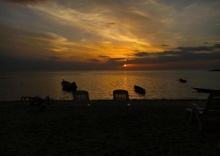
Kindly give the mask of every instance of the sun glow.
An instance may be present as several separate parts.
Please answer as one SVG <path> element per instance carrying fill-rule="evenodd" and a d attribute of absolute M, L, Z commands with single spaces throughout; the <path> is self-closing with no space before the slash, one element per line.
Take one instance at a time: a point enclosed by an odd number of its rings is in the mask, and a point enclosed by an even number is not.
<path fill-rule="evenodd" d="M 128 65 L 124 64 L 123 66 L 126 67 Z"/>

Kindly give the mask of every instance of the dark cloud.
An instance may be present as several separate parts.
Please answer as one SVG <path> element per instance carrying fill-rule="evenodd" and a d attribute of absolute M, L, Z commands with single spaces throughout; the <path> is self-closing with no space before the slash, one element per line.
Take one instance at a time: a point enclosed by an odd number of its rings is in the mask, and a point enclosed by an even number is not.
<path fill-rule="evenodd" d="M 135 50 L 133 56 L 137 57 L 136 58 L 129 60 L 126 61 L 126 63 L 135 64 L 170 64 L 170 67 L 172 70 L 172 66 L 171 64 L 177 64 L 178 62 L 182 62 L 183 66 L 187 66 L 187 64 L 186 62 L 196 62 L 205 62 L 211 64 L 212 60 L 214 65 L 217 65 L 216 60 L 220 60 L 220 49 L 219 51 L 220 44 L 218 44 L 208 47 L 187 47 L 177 48 L 177 50 L 173 50 L 161 52 L 144 52 Z M 194 65 L 195 67 L 195 63 L 193 63 Z M 186 65 L 183 64 L 186 63 Z M 191 68 L 193 68 L 192 65 Z M 190 63 L 189 66 L 190 68 Z"/>
<path fill-rule="evenodd" d="M 62 40 L 62 37 L 52 34 L 35 33 L 9 27 L 4 26 L 0 26 L 0 36 L 1 34 L 0 43 L 0 70 L 78 70 L 109 69 L 113 69 L 125 63 L 129 64 L 160 64 L 163 66 L 169 66 L 170 69 L 177 67 L 173 64 L 178 64 L 178 69 L 181 68 L 181 63 L 183 64 L 182 68 L 187 67 L 191 67 L 193 61 L 193 65 L 200 67 L 194 62 L 202 62 L 210 65 L 210 69 L 213 61 L 213 68 L 220 68 L 215 64 L 220 64 L 215 60 L 220 60 L 220 44 L 216 44 L 212 46 L 185 47 L 179 47 L 173 50 L 160 52 L 147 52 L 135 50 L 133 54 L 130 59 L 125 61 L 125 58 L 112 58 L 108 56 L 104 55 L 100 55 L 96 58 L 90 59 L 86 62 L 79 62 L 78 60 L 68 61 L 63 61 L 59 53 L 55 53 L 47 49 L 51 49 L 55 48 L 52 43 L 55 41 L 59 41 Z M 101 62 L 100 59 L 105 61 L 105 63 Z M 205 68 L 205 64 L 200 66 Z"/>
<path fill-rule="evenodd" d="M 146 52 L 135 50 L 134 51 L 133 55 L 132 55 L 134 58 L 125 61 L 125 59 L 123 58 L 111 58 L 107 56 L 100 56 L 97 58 L 104 58 L 108 61 L 105 63 L 109 65 L 122 66 L 123 63 L 130 64 L 143 64 L 152 65 L 157 69 L 202 69 L 215 68 L 219 68 L 220 64 L 218 63 L 220 60 L 220 50 L 218 50 L 220 46 L 219 44 L 217 44 L 212 46 L 204 48 L 201 48 L 201 46 L 197 47 L 188 47 L 176 48 L 176 50 L 165 51 L 161 52 Z M 138 69 L 142 69 L 149 68 L 146 66 L 144 67 L 138 66 Z M 188 50 L 191 49 L 193 50 Z M 209 50 L 211 49 L 212 51 Z"/>
<path fill-rule="evenodd" d="M 51 56 L 47 57 L 49 60 L 62 60 L 62 58 L 55 56 Z"/>
<path fill-rule="evenodd" d="M 52 1 L 50 0 L 4 0 L 4 2 L 9 3 L 17 4 L 22 5 L 36 5 L 41 3 L 45 3 L 49 1 Z"/>
<path fill-rule="evenodd" d="M 213 46 L 215 50 L 216 49 L 220 49 L 220 44 L 217 44 Z"/>
<path fill-rule="evenodd" d="M 19 70 L 66 70 L 101 70 L 116 69 L 116 67 L 121 66 L 125 63 L 130 64 L 141 64 L 154 65 L 155 69 L 193 69 L 191 68 L 198 69 L 219 68 L 220 55 L 220 51 L 214 51 L 210 53 L 203 53 L 184 51 L 167 51 L 155 53 L 149 52 L 141 52 L 135 51 L 135 53 L 143 57 L 138 57 L 134 59 L 126 60 L 125 62 L 124 58 L 111 58 L 107 56 L 100 56 L 96 59 L 89 59 L 89 62 L 77 62 L 77 60 L 73 61 L 63 61 L 57 57 L 52 56 L 43 58 L 20 57 L 13 55 L 8 55 L 6 50 L 6 53 L 0 53 L 0 71 Z M 106 63 L 102 63 L 98 61 L 100 58 L 104 58 L 108 61 Z M 143 69 L 140 66 L 139 69 Z M 132 56 L 136 56 L 135 54 Z"/>
<path fill-rule="evenodd" d="M 21 57 L 13 56 L 5 54 L 1 54 L 0 52 L 0 71 L 40 71 L 67 70 L 108 70 L 116 68 L 114 66 L 116 65 L 109 64 L 101 65 L 100 63 L 96 62 L 84 62 L 70 61 L 53 60 L 48 58 L 37 58 Z"/>
<path fill-rule="evenodd" d="M 67 61 L 66 58 L 68 57 L 63 57 L 62 53 L 56 52 L 52 50 L 60 47 L 56 45 L 62 40 L 62 37 L 53 34 L 43 33 L 36 33 L 30 32 L 15 28 L 4 26 L 0 26 L 0 37 L 1 35 L 0 42 L 0 70 L 60 70 L 78 70 L 83 69 L 87 70 L 92 69 L 114 69 L 117 61 L 121 60 L 121 58 L 118 58 L 111 60 L 109 56 L 101 55 L 94 59 L 88 59 L 85 61 L 80 62 L 79 60 L 75 58 L 74 54 L 69 57 Z M 99 64 L 104 62 L 99 60 L 102 59 L 108 62 L 104 66 Z M 65 48 L 73 49 L 72 45 L 66 45 Z"/>
<path fill-rule="evenodd" d="M 177 47 L 178 50 L 187 51 L 211 51 L 215 49 L 220 48 L 220 44 L 217 44 L 213 46 L 208 46 L 210 47 L 206 46 L 192 47 Z"/>
<path fill-rule="evenodd" d="M 164 44 L 160 46 L 166 47 L 171 45 Z"/>
<path fill-rule="evenodd" d="M 136 54 L 135 52 L 134 56 L 139 57 L 146 57 L 154 53 L 142 52 L 140 52 L 136 51 Z"/>
<path fill-rule="evenodd" d="M 97 58 L 102 58 L 107 59 L 111 57 L 107 56 L 101 55 Z"/>
<path fill-rule="evenodd" d="M 200 47 L 178 47 L 177 49 L 184 51 L 208 51 L 213 50 L 213 47 L 202 46 Z"/>
<path fill-rule="evenodd" d="M 111 23 L 107 23 L 107 27 L 109 28 L 117 24 L 113 22 L 109 22 Z"/>
<path fill-rule="evenodd" d="M 88 59 L 88 61 L 98 63 L 100 61 L 97 59 Z"/>
<path fill-rule="evenodd" d="M 58 36 L 52 34 L 44 33 L 35 33 L 26 31 L 19 29 L 14 28 L 5 26 L 0 26 L 0 36 L 1 36 L 0 40 L 0 44 L 1 50 L 0 48 L 0 53 L 6 53 L 10 55 L 20 56 L 24 56 L 24 57 L 28 56 L 39 57 L 49 57 L 54 60 L 55 59 L 59 59 L 58 55 L 54 55 L 54 52 L 50 49 L 53 49 L 57 47 L 53 45 L 54 41 L 59 41 L 61 38 Z"/>
<path fill-rule="evenodd" d="M 111 63 L 109 64 L 114 63 L 112 64 L 123 61 L 125 59 L 123 58 L 109 58 L 107 62 L 107 63 Z"/>

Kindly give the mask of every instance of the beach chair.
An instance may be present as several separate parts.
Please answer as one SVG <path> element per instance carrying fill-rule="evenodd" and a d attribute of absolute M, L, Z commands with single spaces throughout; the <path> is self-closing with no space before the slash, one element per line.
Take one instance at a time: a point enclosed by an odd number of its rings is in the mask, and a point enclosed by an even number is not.
<path fill-rule="evenodd" d="M 29 102 L 30 105 L 38 104 L 38 105 L 43 103 L 48 104 L 53 104 L 54 100 L 48 96 L 47 96 L 44 98 L 42 98 L 38 96 L 30 97 L 32 96 L 22 96 L 21 99 L 22 102 Z"/>
<path fill-rule="evenodd" d="M 205 107 L 201 107 L 197 104 L 196 103 L 192 103 L 192 108 L 186 108 L 188 119 L 190 124 L 191 123 L 192 123 L 194 119 L 196 119 L 200 130 L 202 130 L 206 121 L 209 120 L 213 119 L 218 121 L 217 125 L 218 123 L 219 125 L 220 117 L 220 92 L 212 92 L 214 93 L 210 93 L 206 102 L 206 103 Z"/>
<path fill-rule="evenodd" d="M 80 90 L 81 91 L 76 91 L 73 93 L 74 99 L 73 100 L 75 105 L 85 105 L 90 106 L 91 104 L 89 97 L 89 95 L 88 91 Z"/>
<path fill-rule="evenodd" d="M 123 90 L 119 89 L 118 90 L 114 90 L 113 93 L 113 101 L 117 104 L 127 104 L 125 105 L 130 106 L 131 102 L 130 98 L 129 100 L 129 95 L 127 90 Z"/>

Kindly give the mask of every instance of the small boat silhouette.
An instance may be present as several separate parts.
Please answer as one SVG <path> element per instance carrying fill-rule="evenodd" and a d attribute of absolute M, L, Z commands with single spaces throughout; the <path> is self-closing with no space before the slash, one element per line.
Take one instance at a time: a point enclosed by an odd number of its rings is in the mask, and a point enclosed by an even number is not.
<path fill-rule="evenodd" d="M 213 89 L 199 88 L 191 87 L 194 89 L 198 92 L 209 93 L 216 92 L 220 92 L 220 90 Z"/>
<path fill-rule="evenodd" d="M 134 86 L 135 93 L 136 92 L 140 94 L 146 94 L 146 93 L 145 89 L 139 86 L 135 85 Z"/>
<path fill-rule="evenodd" d="M 61 84 L 63 88 L 63 90 L 70 91 L 76 91 L 77 87 L 75 82 L 72 82 L 72 83 L 64 80 L 63 78 L 63 82 L 62 80 Z"/>
<path fill-rule="evenodd" d="M 188 81 L 184 79 L 182 79 L 180 77 L 179 82 L 186 83 Z"/>

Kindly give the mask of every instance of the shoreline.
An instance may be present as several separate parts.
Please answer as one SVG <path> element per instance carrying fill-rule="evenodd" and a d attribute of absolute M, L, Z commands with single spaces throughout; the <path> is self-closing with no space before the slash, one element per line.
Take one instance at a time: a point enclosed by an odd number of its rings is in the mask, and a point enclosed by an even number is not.
<path fill-rule="evenodd" d="M 132 101 L 206 101 L 207 99 L 208 98 L 201 99 L 195 98 L 191 98 L 193 99 L 129 99 Z M 92 99 L 89 101 L 113 101 L 113 99 Z M 0 103 L 3 102 L 21 102 L 21 100 L 2 100 L 4 101 L 0 101 Z M 74 101 L 72 100 L 58 99 L 54 99 L 54 101 L 65 101 L 63 102 Z"/>

